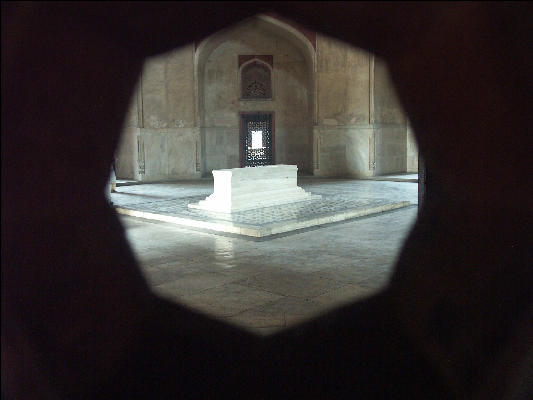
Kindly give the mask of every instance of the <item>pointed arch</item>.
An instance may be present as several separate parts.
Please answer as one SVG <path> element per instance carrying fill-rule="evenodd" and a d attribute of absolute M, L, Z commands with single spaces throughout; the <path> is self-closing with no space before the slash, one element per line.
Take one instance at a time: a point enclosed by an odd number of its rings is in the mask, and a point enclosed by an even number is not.
<path fill-rule="evenodd" d="M 271 16 L 263 15 L 258 15 L 230 28 L 216 33 L 205 39 L 196 46 L 194 58 L 195 114 L 195 124 L 200 130 L 200 140 L 202 165 L 201 169 L 203 174 L 207 173 L 206 162 L 206 111 L 206 100 L 205 95 L 206 85 L 205 76 L 207 62 L 213 52 L 233 35 L 236 30 L 250 28 L 262 30 L 275 36 L 280 36 L 297 50 L 302 60 L 305 70 L 305 85 L 307 89 L 307 112 L 311 137 L 307 140 L 312 141 L 312 125 L 316 124 L 317 114 L 316 69 L 316 51 L 309 38 L 292 26 Z M 238 78 L 240 83 L 240 65 L 235 65 L 235 73 L 239 74 Z M 276 91 L 273 78 L 272 81 L 272 90 L 274 96 Z M 271 73 L 273 68 L 275 74 L 275 67 L 272 63 L 270 67 Z M 259 58 L 256 62 L 265 62 Z M 237 90 L 241 89 L 240 84 Z M 314 158 L 311 153 L 310 158 Z M 313 168 L 305 167 L 309 170 Z"/>
<path fill-rule="evenodd" d="M 282 35 L 298 49 L 299 49 L 309 67 L 309 87 L 311 95 L 310 102 L 312 105 L 312 113 L 313 123 L 316 124 L 317 118 L 317 101 L 316 78 L 316 51 L 313 45 L 307 37 L 294 27 L 280 20 L 268 15 L 260 14 L 245 21 L 241 24 L 255 23 L 260 27 Z M 228 32 L 233 28 L 228 28 L 206 38 L 197 45 L 195 50 L 194 65 L 195 97 L 195 118 L 196 126 L 201 126 L 203 123 L 200 109 L 203 102 L 203 83 L 201 77 L 204 71 L 206 61 L 214 50 L 226 40 Z"/>

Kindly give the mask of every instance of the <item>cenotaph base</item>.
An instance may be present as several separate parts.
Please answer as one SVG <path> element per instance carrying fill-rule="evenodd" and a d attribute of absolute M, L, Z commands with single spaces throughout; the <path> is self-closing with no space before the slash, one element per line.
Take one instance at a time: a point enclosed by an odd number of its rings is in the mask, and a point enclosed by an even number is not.
<path fill-rule="evenodd" d="M 312 200 L 321 199 L 321 195 L 314 195 L 297 186 L 297 165 L 271 165 L 264 166 L 214 170 L 212 172 L 214 179 L 214 193 L 196 204 L 188 204 L 189 208 L 198 209 L 215 212 L 229 213 Z"/>

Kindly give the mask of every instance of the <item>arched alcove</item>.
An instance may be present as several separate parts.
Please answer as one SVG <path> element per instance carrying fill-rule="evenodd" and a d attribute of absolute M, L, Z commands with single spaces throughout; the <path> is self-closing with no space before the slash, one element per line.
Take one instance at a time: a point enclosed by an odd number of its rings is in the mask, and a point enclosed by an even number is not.
<path fill-rule="evenodd" d="M 211 36 L 199 44 L 195 53 L 196 123 L 200 130 L 202 170 L 203 175 L 209 175 L 213 169 L 240 167 L 239 142 L 239 115 L 244 112 L 272 112 L 275 117 L 274 122 L 276 134 L 274 163 L 296 164 L 303 173 L 312 173 L 313 159 L 312 135 L 315 116 L 315 49 L 308 39 L 293 27 L 272 17 L 261 15 L 248 20 L 243 23 Z M 266 76 L 270 72 L 271 92 L 261 96 L 244 96 L 241 81 L 243 71 L 254 67 L 263 70 Z M 271 65 L 264 58 L 272 58 Z M 240 64 L 239 57 L 246 60 Z"/>

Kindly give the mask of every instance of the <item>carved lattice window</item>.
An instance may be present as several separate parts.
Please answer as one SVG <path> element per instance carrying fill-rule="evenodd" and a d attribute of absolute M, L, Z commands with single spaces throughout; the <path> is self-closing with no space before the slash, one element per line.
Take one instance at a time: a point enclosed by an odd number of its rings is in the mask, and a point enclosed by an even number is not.
<path fill-rule="evenodd" d="M 244 158 L 243 162 L 243 166 L 250 166 L 273 165 L 273 145 L 272 122 L 272 114 L 244 114 L 242 117 L 242 128 L 244 128 L 241 145 L 243 149 Z"/>
<path fill-rule="evenodd" d="M 265 63 L 255 60 L 243 66 L 241 72 L 241 99 L 272 99 L 272 85 L 271 70 Z"/>

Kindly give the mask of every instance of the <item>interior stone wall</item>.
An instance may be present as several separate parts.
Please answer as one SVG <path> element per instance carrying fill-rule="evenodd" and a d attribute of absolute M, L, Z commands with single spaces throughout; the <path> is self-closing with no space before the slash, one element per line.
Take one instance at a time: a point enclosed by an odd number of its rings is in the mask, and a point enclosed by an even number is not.
<path fill-rule="evenodd" d="M 216 35 L 217 39 L 199 60 L 199 50 L 193 44 L 147 60 L 144 67 L 124 125 L 123 133 L 117 155 L 117 178 L 147 181 L 197 178 L 210 175 L 213 169 L 240 167 L 239 112 L 266 111 L 274 112 L 274 151 L 276 164 L 296 164 L 302 173 L 324 176 L 367 177 L 388 173 L 416 172 L 418 160 L 416 144 L 396 95 L 385 64 L 370 54 L 334 39 L 316 34 L 315 50 L 305 51 L 303 45 L 281 29 L 258 19 L 253 19 Z M 272 100 L 241 100 L 240 91 L 238 55 L 273 55 Z"/>
<path fill-rule="evenodd" d="M 315 160 L 314 174 L 318 176 L 341 176 L 364 177 L 373 175 L 374 147 L 374 134 L 371 122 L 371 55 L 337 40 L 321 35 L 317 35 L 317 89 L 318 113 L 317 124 L 314 129 Z"/>
<path fill-rule="evenodd" d="M 375 144 L 375 175 L 403 172 L 407 172 L 407 120 L 400 104 L 386 65 L 382 60 L 376 58 L 374 65 L 374 122 Z"/>
<path fill-rule="evenodd" d="M 137 156 L 138 146 L 138 142 L 137 138 L 140 134 L 138 116 L 138 94 L 139 86 L 135 90 L 131 100 L 129 108 L 124 121 L 119 145 L 115 154 L 115 164 L 116 174 L 117 178 L 135 180 L 139 179 L 138 172 L 138 161 Z"/>
<path fill-rule="evenodd" d="M 371 125 L 362 125 L 356 128 L 341 126 L 319 126 L 315 127 L 315 164 L 314 175 L 318 176 L 345 177 L 365 177 L 372 176 L 373 150 L 373 129 Z"/>
<path fill-rule="evenodd" d="M 418 173 L 418 147 L 414 133 L 409 123 L 407 125 L 407 151 L 406 149 L 407 157 L 407 163 L 406 172 L 413 173 Z"/>
<path fill-rule="evenodd" d="M 352 126 L 369 123 L 370 102 L 369 91 L 369 72 L 370 54 L 364 51 L 350 46 L 343 42 L 321 35 L 317 35 L 317 69 L 318 91 L 318 124 L 330 126 Z"/>
<path fill-rule="evenodd" d="M 269 111 L 274 112 L 274 152 L 276 164 L 296 164 L 300 172 L 312 173 L 312 108 L 310 104 L 312 67 L 308 63 L 300 50 L 284 37 L 270 29 L 265 29 L 259 24 L 250 23 L 238 26 L 224 34 L 224 41 L 213 50 L 199 70 L 199 79 L 203 79 L 203 90 L 200 108 L 201 132 L 205 145 L 203 149 L 204 173 L 208 176 L 213 169 L 240 167 L 239 140 L 240 112 Z M 273 55 L 272 90 L 272 100 L 240 100 L 238 56 L 251 54 Z"/>
<path fill-rule="evenodd" d="M 407 161 L 406 152 L 406 127 L 394 124 L 374 124 L 375 144 L 375 175 L 380 175 L 384 174 L 406 172 L 406 165 Z"/>
<path fill-rule="evenodd" d="M 117 170 L 117 177 L 135 179 L 146 181 L 200 178 L 199 163 L 199 130 L 195 125 L 195 94 L 193 74 L 194 62 L 194 45 L 189 45 L 147 60 L 143 68 L 137 93 L 130 110 L 131 119 L 125 127 L 117 154 L 120 166 Z"/>

